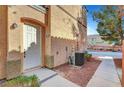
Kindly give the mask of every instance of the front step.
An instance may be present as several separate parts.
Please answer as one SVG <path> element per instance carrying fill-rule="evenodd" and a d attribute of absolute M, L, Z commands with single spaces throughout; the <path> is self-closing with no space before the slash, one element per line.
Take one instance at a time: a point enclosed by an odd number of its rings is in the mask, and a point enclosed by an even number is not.
<path fill-rule="evenodd" d="M 50 79 L 59 74 L 56 74 L 58 73 L 54 74 L 48 77 L 43 80 L 40 81 L 41 84 Z"/>
<path fill-rule="evenodd" d="M 41 83 L 44 82 L 49 79 L 57 75 L 57 73 L 56 72 L 46 68 L 39 68 L 41 69 L 30 70 L 28 73 L 27 71 L 24 73 L 22 74 L 28 76 L 35 75 L 39 78 Z"/>

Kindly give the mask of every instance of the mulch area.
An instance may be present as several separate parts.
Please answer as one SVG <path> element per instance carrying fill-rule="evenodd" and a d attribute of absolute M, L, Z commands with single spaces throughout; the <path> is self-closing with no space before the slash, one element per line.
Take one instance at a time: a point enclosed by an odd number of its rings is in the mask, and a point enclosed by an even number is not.
<path fill-rule="evenodd" d="M 83 87 L 86 87 L 90 79 L 91 79 L 95 72 L 98 66 L 100 65 L 101 61 L 97 58 L 93 57 L 95 58 L 93 58 L 89 61 L 85 62 L 84 65 L 80 66 L 81 67 L 67 64 L 65 64 L 55 68 L 54 70 L 60 75 L 69 80 L 72 81 L 72 82 L 77 84 Z"/>
<path fill-rule="evenodd" d="M 116 68 L 122 68 L 122 59 L 120 59 L 116 58 L 115 60 L 114 58 L 114 61 Z"/>
<path fill-rule="evenodd" d="M 122 78 L 122 72 L 120 72 L 120 70 L 122 71 L 122 59 L 114 58 L 114 63 L 115 63 L 115 65 L 119 78 L 121 82 L 121 78 Z M 120 69 L 120 70 L 119 70 Z"/>

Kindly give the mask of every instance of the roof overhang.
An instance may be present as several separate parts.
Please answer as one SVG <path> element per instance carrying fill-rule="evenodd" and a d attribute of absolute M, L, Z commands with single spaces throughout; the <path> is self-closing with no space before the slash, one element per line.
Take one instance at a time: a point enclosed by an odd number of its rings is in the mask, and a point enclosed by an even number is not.
<path fill-rule="evenodd" d="M 41 5 L 28 5 L 31 7 L 40 12 L 44 13 L 48 12 L 46 11 L 48 10 Z"/>

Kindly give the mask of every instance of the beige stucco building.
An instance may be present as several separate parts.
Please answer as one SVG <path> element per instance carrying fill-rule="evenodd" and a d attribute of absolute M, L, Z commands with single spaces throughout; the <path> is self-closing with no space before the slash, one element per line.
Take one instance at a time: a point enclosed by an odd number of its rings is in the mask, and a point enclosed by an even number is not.
<path fill-rule="evenodd" d="M 86 43 L 87 39 L 87 33 L 86 12 L 86 8 L 83 6 L 34 6 L 36 5 L 28 6 L 15 6 L 17 5 L 5 6 L 1 5 L 0 8 L 0 61 L 0 79 L 9 78 L 7 79 L 12 78 L 24 72 L 28 69 L 30 69 L 36 67 L 45 67 L 52 68 L 63 64 L 67 62 L 68 62 L 68 58 L 72 53 L 73 52 L 79 51 L 81 52 L 85 51 L 87 47 Z"/>

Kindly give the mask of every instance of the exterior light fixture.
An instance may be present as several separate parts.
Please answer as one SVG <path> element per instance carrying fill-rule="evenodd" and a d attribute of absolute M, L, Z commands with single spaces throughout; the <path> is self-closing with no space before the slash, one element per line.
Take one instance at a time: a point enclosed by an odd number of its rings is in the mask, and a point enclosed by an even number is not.
<path fill-rule="evenodd" d="M 18 27 L 17 23 L 13 23 L 10 28 L 13 29 L 17 28 Z"/>

